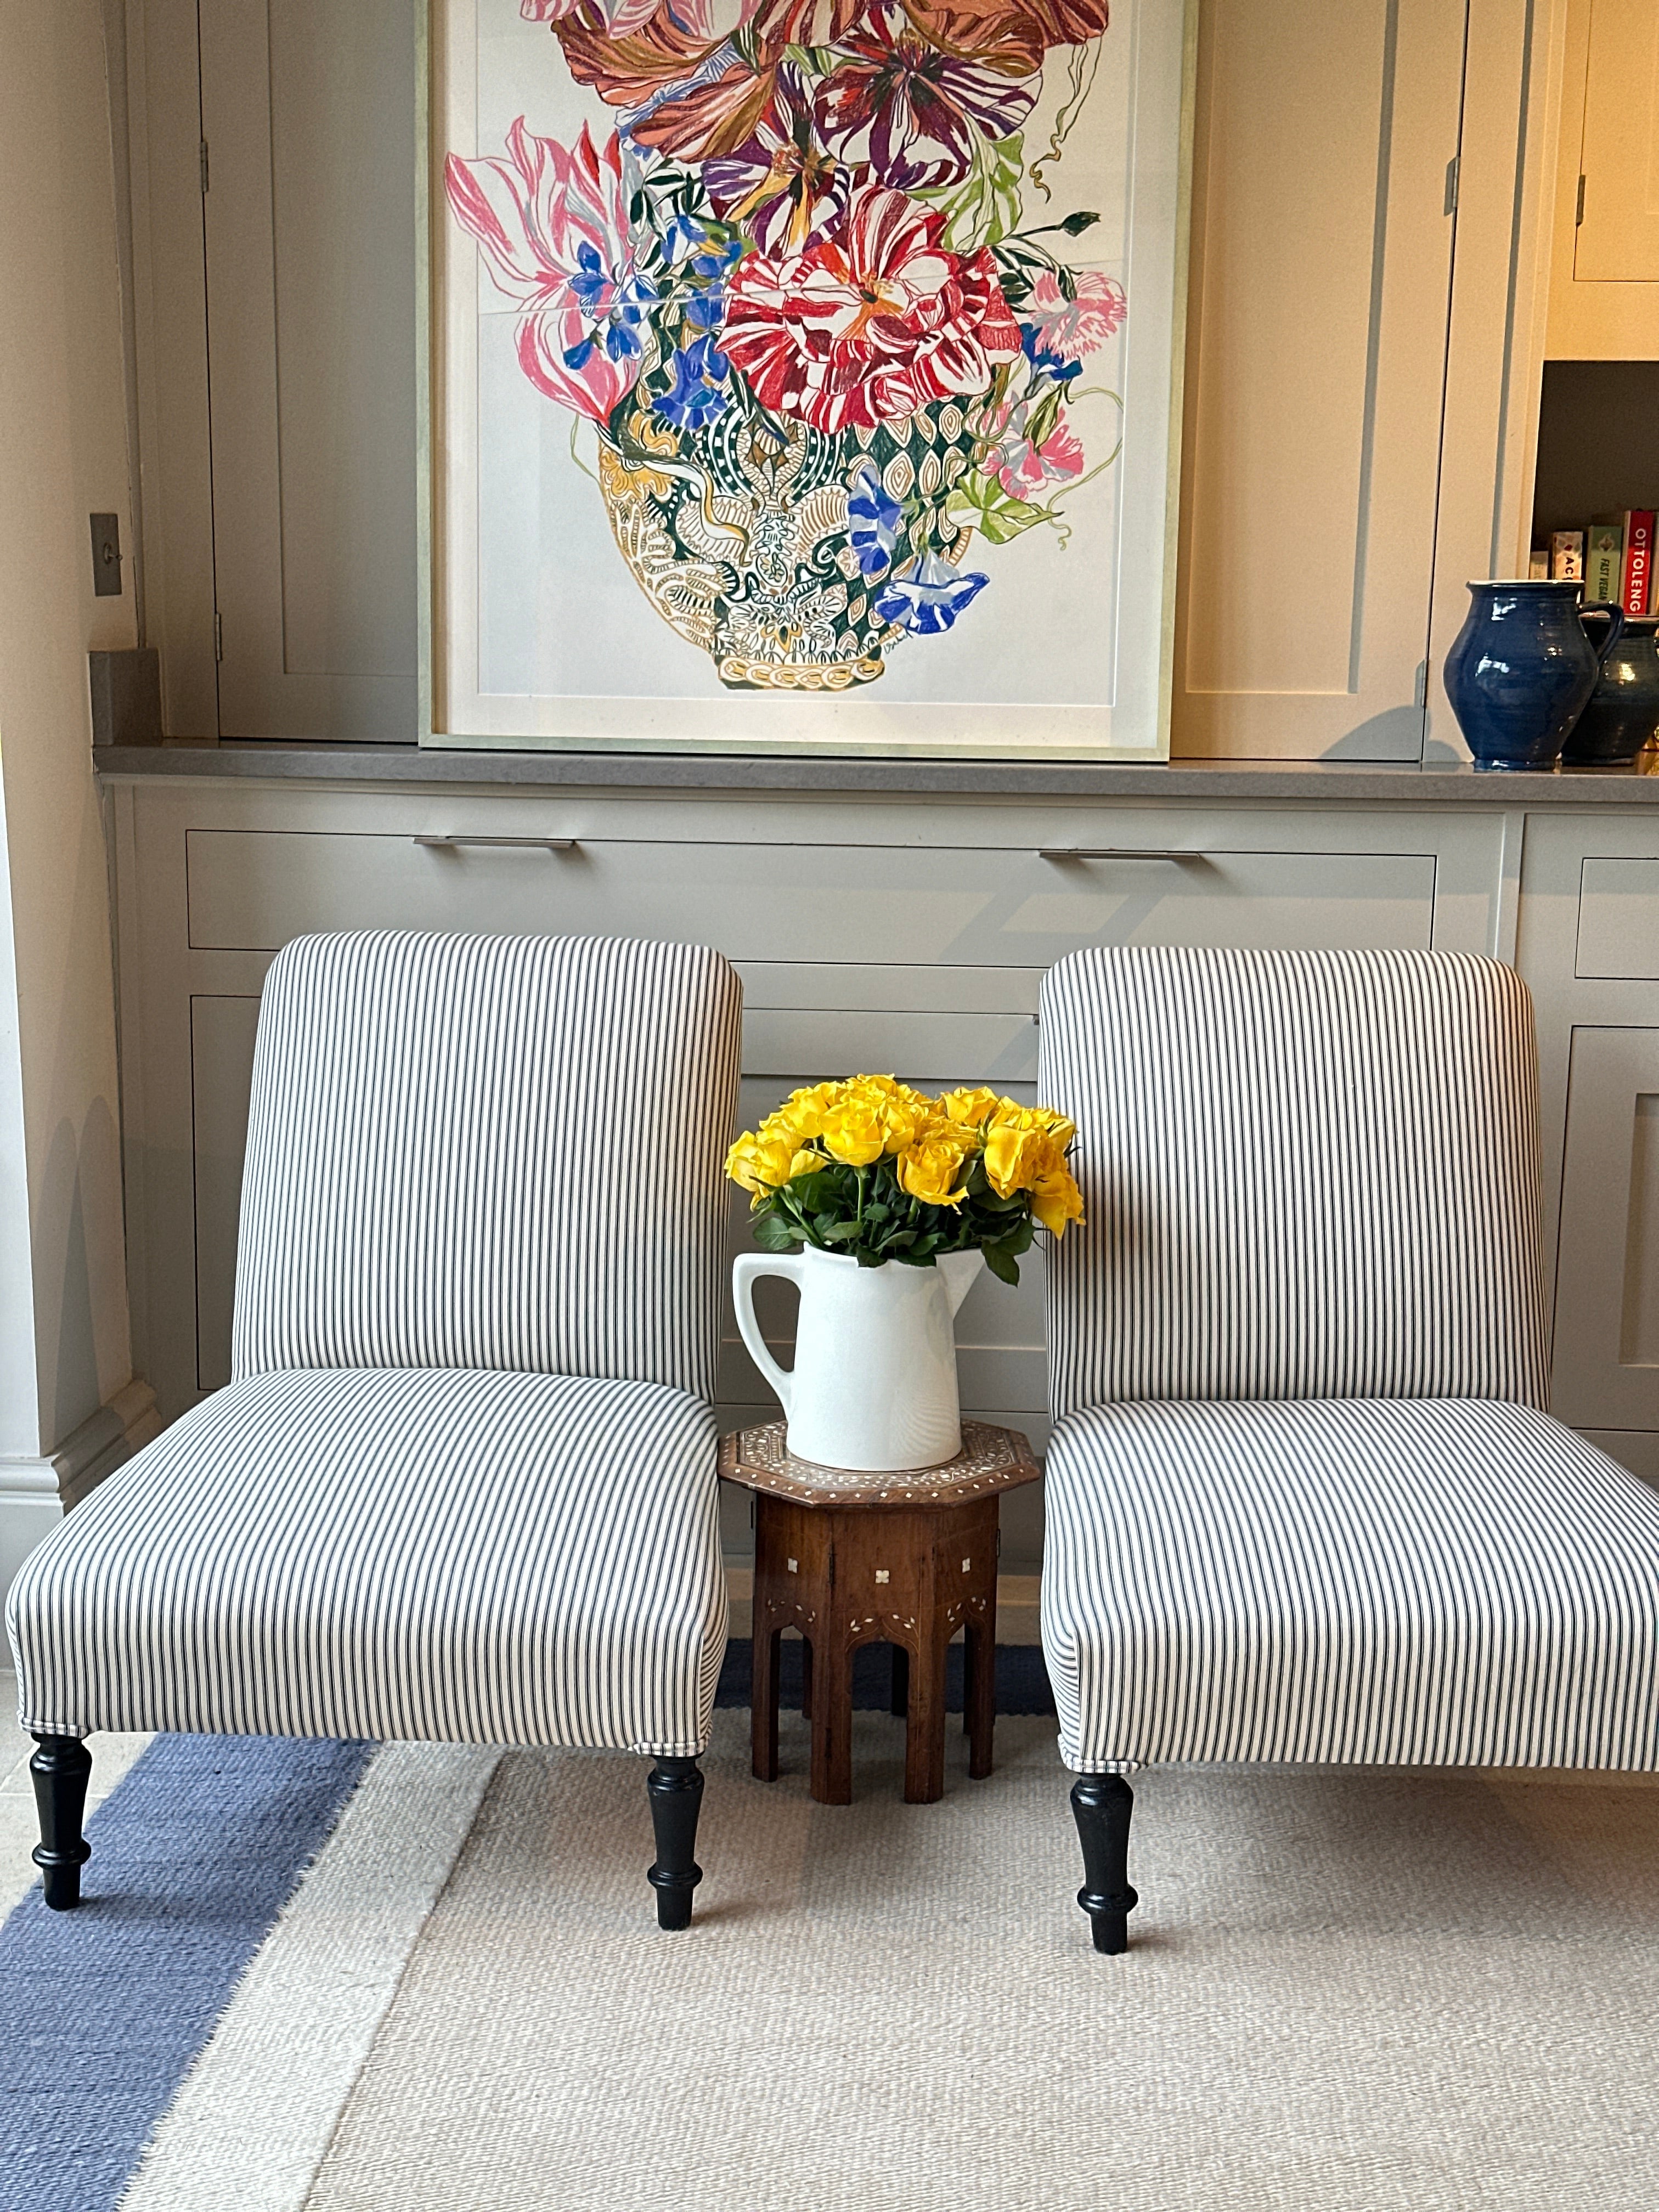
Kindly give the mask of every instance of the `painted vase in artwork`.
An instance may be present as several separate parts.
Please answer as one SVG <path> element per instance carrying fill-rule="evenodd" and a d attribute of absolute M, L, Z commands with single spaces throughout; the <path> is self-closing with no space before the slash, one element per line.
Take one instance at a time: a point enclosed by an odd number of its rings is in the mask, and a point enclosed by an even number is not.
<path fill-rule="evenodd" d="M 516 304 L 518 366 L 544 396 L 596 426 L 598 482 L 621 558 L 652 608 L 737 690 L 838 691 L 878 679 L 898 645 L 951 629 L 988 586 L 973 550 L 1045 526 L 1066 532 L 1063 497 L 1116 460 L 1117 447 L 1090 461 L 1073 416 L 1085 398 L 1121 404 L 1083 368 L 1123 325 L 1127 303 L 1117 279 L 1074 264 L 1066 249 L 1100 219 L 1094 210 L 1050 210 L 1026 223 L 1026 185 L 1053 198 L 1052 171 L 1087 100 L 1107 23 L 1107 0 L 1012 0 L 983 8 L 932 0 L 522 0 L 523 15 L 551 28 L 574 80 L 617 113 L 617 127 L 597 145 L 586 122 L 568 147 L 515 122 L 501 155 L 447 159 L 446 191 L 453 216 L 477 240 L 495 288 Z M 1024 144 L 1047 68 L 1067 90 L 1047 147 Z"/>

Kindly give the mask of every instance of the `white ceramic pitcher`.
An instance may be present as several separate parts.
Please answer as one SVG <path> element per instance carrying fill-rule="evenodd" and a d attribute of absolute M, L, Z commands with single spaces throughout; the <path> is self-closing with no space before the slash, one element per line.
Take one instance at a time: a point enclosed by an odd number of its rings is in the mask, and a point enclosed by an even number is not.
<path fill-rule="evenodd" d="M 733 1263 L 734 1302 L 738 1328 L 750 1354 L 783 1404 L 791 1454 L 824 1466 L 869 1472 L 896 1472 L 936 1465 L 957 1456 L 962 1448 L 953 1318 L 984 1263 L 978 1250 L 941 1255 L 931 1268 L 890 1261 L 866 1269 L 848 1257 L 807 1247 L 795 1255 L 744 1255 Z M 793 1281 L 801 1292 L 793 1369 L 781 1369 L 770 1355 L 753 1311 L 753 1284 L 768 1274 Z"/>

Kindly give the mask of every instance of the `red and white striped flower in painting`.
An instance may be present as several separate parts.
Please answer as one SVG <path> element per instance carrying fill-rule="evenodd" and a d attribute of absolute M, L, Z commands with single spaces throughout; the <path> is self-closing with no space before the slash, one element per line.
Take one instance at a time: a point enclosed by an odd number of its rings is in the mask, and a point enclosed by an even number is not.
<path fill-rule="evenodd" d="M 960 258 L 939 245 L 946 218 L 896 191 L 866 185 L 853 196 L 843 223 L 803 252 L 781 260 L 756 252 L 740 261 L 729 281 L 722 352 L 743 371 L 764 404 L 805 421 L 826 434 L 904 416 L 932 400 L 969 398 L 989 389 L 996 363 L 1018 358 L 1022 342 L 988 251 Z"/>

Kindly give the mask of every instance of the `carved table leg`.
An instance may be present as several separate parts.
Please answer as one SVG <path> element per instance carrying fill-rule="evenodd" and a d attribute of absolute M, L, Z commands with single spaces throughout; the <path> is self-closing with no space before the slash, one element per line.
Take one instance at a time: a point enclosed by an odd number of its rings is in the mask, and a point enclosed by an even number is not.
<path fill-rule="evenodd" d="M 659 1758 L 647 1779 L 657 1856 L 647 1877 L 656 1892 L 659 1927 L 667 1930 L 684 1929 L 691 1923 L 693 1890 L 703 1877 L 695 1858 L 696 1834 L 705 1781 L 695 1759 Z"/>
<path fill-rule="evenodd" d="M 1139 1900 L 1127 1879 L 1127 1850 L 1133 1801 L 1130 1784 L 1119 1774 L 1079 1776 L 1070 1795 L 1084 1856 L 1086 1883 L 1078 1894 L 1078 1905 L 1090 1915 L 1095 1950 L 1108 1955 L 1118 1955 L 1127 1949 L 1127 1915 Z"/>
<path fill-rule="evenodd" d="M 852 1655 L 837 1638 L 826 1637 L 817 1654 L 811 1733 L 811 1796 L 819 1803 L 845 1805 L 851 1803 Z"/>
<path fill-rule="evenodd" d="M 944 1756 L 946 1726 L 946 1699 L 948 1635 L 941 1633 L 931 1605 L 924 1608 L 920 1624 L 919 1650 L 912 1663 L 906 1750 L 905 1801 L 910 1803 L 932 1803 L 944 1795 Z"/>
<path fill-rule="evenodd" d="M 909 1692 L 909 1654 L 904 1646 L 896 1644 L 890 1645 L 891 1673 L 890 1710 L 892 1716 L 908 1719 Z"/>
<path fill-rule="evenodd" d="M 91 1766 L 91 1757 L 83 1741 L 74 1737 L 41 1734 L 34 1738 L 38 1747 L 29 1760 L 41 1839 L 31 1855 L 42 1871 L 45 1903 L 53 1911 L 73 1909 L 81 1902 L 81 1868 L 92 1854 L 81 1832 Z"/>
<path fill-rule="evenodd" d="M 751 1692 L 751 1770 L 756 1778 L 767 1782 L 775 1781 L 779 1771 L 779 1678 L 781 1631 L 769 1625 L 757 1596 L 754 1609 Z"/>
<path fill-rule="evenodd" d="M 969 1739 L 969 1778 L 985 1778 L 992 1773 L 995 1703 L 995 1630 L 994 1612 L 988 1622 L 967 1624 L 964 1637 L 964 1726 Z"/>

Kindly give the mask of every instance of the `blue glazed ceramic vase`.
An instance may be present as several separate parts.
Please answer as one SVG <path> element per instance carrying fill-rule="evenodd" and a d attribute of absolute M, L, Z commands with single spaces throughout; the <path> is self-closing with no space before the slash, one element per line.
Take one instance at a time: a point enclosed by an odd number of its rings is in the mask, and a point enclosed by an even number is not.
<path fill-rule="evenodd" d="M 1563 757 L 1569 763 L 1617 763 L 1634 761 L 1646 746 L 1659 741 L 1659 647 L 1655 644 L 1659 615 L 1626 618 L 1623 638 L 1603 652 L 1601 675 L 1590 700 L 1566 740 Z"/>
<path fill-rule="evenodd" d="M 1607 609 L 1609 635 L 1598 656 L 1580 621 L 1582 582 L 1565 580 L 1472 581 L 1470 612 L 1446 659 L 1446 690 L 1477 766 L 1498 770 L 1551 768 L 1595 687 L 1601 659 L 1623 631 L 1623 616 L 1617 609 Z"/>

